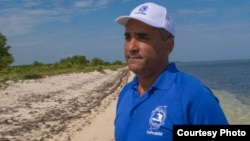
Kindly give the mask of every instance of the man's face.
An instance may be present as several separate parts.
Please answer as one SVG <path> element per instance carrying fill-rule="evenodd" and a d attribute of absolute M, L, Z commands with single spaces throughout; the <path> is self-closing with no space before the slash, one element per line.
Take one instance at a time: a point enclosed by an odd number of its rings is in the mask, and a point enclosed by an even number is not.
<path fill-rule="evenodd" d="M 125 35 L 124 33 L 125 39 L 124 48 L 125 58 L 129 68 L 132 71 L 136 74 L 149 73 L 153 73 L 155 70 L 165 68 L 168 62 L 168 55 L 170 52 L 167 48 L 167 40 L 163 40 L 159 29 L 150 26 L 136 20 L 130 19 L 125 26 Z"/>

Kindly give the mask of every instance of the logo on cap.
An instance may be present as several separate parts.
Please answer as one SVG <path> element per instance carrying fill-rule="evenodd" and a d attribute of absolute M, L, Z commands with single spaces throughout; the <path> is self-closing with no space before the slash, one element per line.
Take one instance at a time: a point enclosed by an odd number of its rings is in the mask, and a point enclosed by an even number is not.
<path fill-rule="evenodd" d="M 142 14 L 146 15 L 146 11 L 148 10 L 148 6 L 146 5 L 144 5 L 140 7 L 138 12 L 134 13 L 137 14 Z"/>

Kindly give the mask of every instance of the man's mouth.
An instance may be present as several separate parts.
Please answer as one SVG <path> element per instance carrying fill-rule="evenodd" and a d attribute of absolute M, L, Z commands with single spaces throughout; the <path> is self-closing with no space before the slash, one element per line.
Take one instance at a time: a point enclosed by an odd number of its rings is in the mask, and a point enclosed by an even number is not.
<path fill-rule="evenodd" d="M 131 56 L 131 55 L 126 58 L 131 59 L 142 59 L 142 57 L 137 55 L 138 56 Z"/>

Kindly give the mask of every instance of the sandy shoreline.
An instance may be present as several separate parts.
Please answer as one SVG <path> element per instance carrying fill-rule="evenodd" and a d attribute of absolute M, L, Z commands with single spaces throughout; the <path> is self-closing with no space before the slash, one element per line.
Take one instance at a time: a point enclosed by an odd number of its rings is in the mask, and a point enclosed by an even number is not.
<path fill-rule="evenodd" d="M 72 74 L 55 76 L 36 80 L 28 80 L 10 84 L 6 89 L 1 89 L 0 94 L 1 97 L 0 102 L 0 141 L 16 140 L 25 141 L 29 140 L 50 141 L 70 141 L 78 136 L 77 132 L 84 131 L 84 128 L 92 126 L 96 117 L 103 113 L 112 102 L 113 105 L 120 90 L 127 82 L 129 71 L 126 69 L 121 69 L 117 71 L 105 70 L 105 73 L 96 72 Z M 108 125 L 105 130 L 107 131 L 113 125 Z M 88 131 L 88 133 L 84 133 L 82 134 L 88 136 L 92 134 Z M 112 140 L 112 133 L 111 135 L 108 140 Z"/>
<path fill-rule="evenodd" d="M 72 138 L 72 141 L 114 141 L 114 136 L 113 138 L 114 132 L 114 127 L 115 109 L 116 104 L 117 100 L 117 97 L 115 97 L 111 102 L 106 109 L 105 109 L 92 120 L 92 124 L 89 126 L 84 127 L 82 130 L 75 133 Z M 131 80 L 132 80 L 133 76 L 134 76 L 132 72 L 130 72 L 128 77 L 127 82 Z"/>

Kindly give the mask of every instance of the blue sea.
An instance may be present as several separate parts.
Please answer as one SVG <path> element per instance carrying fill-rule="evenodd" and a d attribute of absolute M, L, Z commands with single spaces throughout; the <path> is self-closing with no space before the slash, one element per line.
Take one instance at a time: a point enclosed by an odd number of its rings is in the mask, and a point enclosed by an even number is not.
<path fill-rule="evenodd" d="M 200 80 L 209 87 L 214 90 L 222 91 L 226 91 L 231 94 L 233 95 L 244 104 L 248 106 L 250 106 L 250 60 L 229 60 L 225 61 L 214 61 L 192 62 L 176 62 L 176 64 L 180 71 L 186 72 L 187 73 L 199 79 Z"/>

